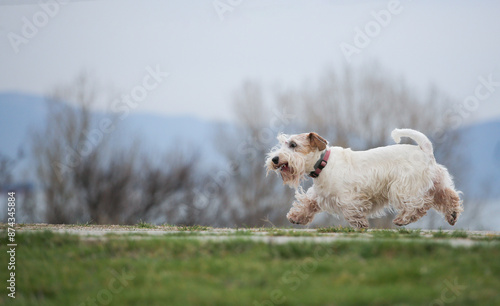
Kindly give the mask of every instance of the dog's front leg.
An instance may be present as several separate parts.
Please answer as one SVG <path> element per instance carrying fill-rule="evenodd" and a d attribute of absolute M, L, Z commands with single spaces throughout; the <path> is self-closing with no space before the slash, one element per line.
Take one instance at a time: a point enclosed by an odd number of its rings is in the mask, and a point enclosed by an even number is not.
<path fill-rule="evenodd" d="M 320 212 L 320 208 L 317 202 L 317 198 L 314 192 L 313 187 L 310 187 L 306 194 L 299 190 L 296 193 L 296 202 L 294 202 L 292 207 L 286 216 L 289 221 L 294 224 L 299 224 L 304 225 L 309 224 L 313 220 L 316 213 Z"/>

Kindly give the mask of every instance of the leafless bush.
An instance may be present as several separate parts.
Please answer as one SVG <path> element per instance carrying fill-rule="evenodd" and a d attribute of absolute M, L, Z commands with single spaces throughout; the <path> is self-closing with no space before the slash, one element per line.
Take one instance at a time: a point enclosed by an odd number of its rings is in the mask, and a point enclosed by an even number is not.
<path fill-rule="evenodd" d="M 172 153 L 165 154 L 164 160 L 153 163 L 148 155 L 136 149 L 141 146 L 137 143 L 122 145 L 111 127 L 119 130 L 119 125 L 114 115 L 108 114 L 104 117 L 91 111 L 91 106 L 100 96 L 96 87 L 90 84 L 88 77 L 81 76 L 72 84 L 57 89 L 51 97 L 46 128 L 33 135 L 33 150 L 36 160 L 38 179 L 42 184 L 45 197 L 47 222 L 54 223 L 92 222 L 100 224 L 123 223 L 136 223 L 139 219 L 144 221 L 158 217 L 158 213 L 165 213 L 164 221 L 178 210 L 176 204 L 185 202 L 191 197 L 193 180 L 192 161 L 185 158 L 174 158 Z M 107 123 L 108 130 L 102 130 L 103 122 Z"/>
<path fill-rule="evenodd" d="M 6 155 L 0 154 L 0 186 L 3 186 L 12 182 L 12 172 L 14 164 L 14 161 Z"/>
<path fill-rule="evenodd" d="M 196 159 L 190 154 L 175 150 L 165 155 L 158 163 L 152 163 L 150 159 L 143 156 L 143 158 L 138 175 L 139 179 L 135 189 L 140 198 L 139 205 L 132 205 L 131 212 L 127 219 L 129 223 L 135 223 L 138 219 L 147 220 L 152 220 L 160 213 L 165 222 L 176 224 L 192 225 L 202 223 L 204 210 L 197 209 L 194 205 L 194 190 L 198 183 L 198 178 L 202 176 Z"/>
<path fill-rule="evenodd" d="M 95 98 L 95 89 L 91 88 L 87 78 L 80 76 L 72 85 L 56 89 L 52 94 L 47 102 L 48 111 L 47 124 L 44 129 L 33 134 L 33 154 L 36 159 L 36 168 L 39 181 L 44 191 L 46 210 L 46 220 L 50 223 L 70 223 L 84 220 L 84 208 L 79 204 L 76 184 L 77 172 L 84 162 L 83 145 L 87 144 L 85 135 L 94 125 L 91 116 L 90 107 Z M 97 153 L 99 148 L 93 148 L 88 146 L 85 152 L 94 149 Z M 63 101 L 76 101 L 74 105 L 67 104 Z"/>
<path fill-rule="evenodd" d="M 12 183 L 12 170 L 14 165 L 14 161 L 6 155 L 0 154 L 0 195 L 4 196 L 3 197 L 3 198 L 7 198 L 7 192 L 9 192 L 8 187 L 8 185 Z M 1 213 L 3 217 L 1 222 L 6 222 L 8 217 L 7 214 Z M 7 209 L 3 210 L 7 212 Z"/>
<path fill-rule="evenodd" d="M 20 149 L 16 157 L 12 158 L 0 153 L 0 196 L 2 196 L 0 202 L 3 206 L 3 201 L 7 206 L 7 196 L 9 192 L 15 192 L 16 204 L 15 211 L 17 222 L 29 222 L 36 219 L 35 214 L 35 186 L 31 183 L 23 181 L 19 175 L 14 175 L 14 170 L 23 159 L 23 155 Z M 5 205 L 5 209 L 0 212 L 3 221 L 7 221 L 8 215 L 7 207 Z"/>
<path fill-rule="evenodd" d="M 219 138 L 220 147 L 229 164 L 233 166 L 230 172 L 230 179 L 227 184 L 221 187 L 220 194 L 224 199 L 221 205 L 227 216 L 228 226 L 240 226 L 284 225 L 287 221 L 284 217 L 293 195 L 292 190 L 283 187 L 281 181 L 273 175 L 266 178 L 266 172 L 263 166 L 265 155 L 271 146 L 275 144 L 275 137 L 278 132 L 277 126 L 281 125 L 283 129 L 290 123 L 286 118 L 278 118 L 283 110 L 278 110 L 273 113 L 266 105 L 270 101 L 265 101 L 264 93 L 260 84 L 248 81 L 234 94 L 234 111 L 237 122 L 236 130 L 232 131 L 221 132 L 222 142 Z"/>
<path fill-rule="evenodd" d="M 279 95 L 285 98 L 278 99 L 281 104 L 293 104 L 296 111 L 302 115 L 297 120 L 302 129 L 313 129 L 324 135 L 335 145 L 360 149 L 372 148 L 387 144 L 390 138 L 390 131 L 396 127 L 410 127 L 431 135 L 441 123 L 441 114 L 450 103 L 449 99 L 434 88 L 430 88 L 425 96 L 412 91 L 403 79 L 392 78 L 377 64 L 356 69 L 348 66 L 339 72 L 331 69 L 321 76 L 314 86 L 304 87 L 294 91 L 291 95 L 288 91 Z"/>

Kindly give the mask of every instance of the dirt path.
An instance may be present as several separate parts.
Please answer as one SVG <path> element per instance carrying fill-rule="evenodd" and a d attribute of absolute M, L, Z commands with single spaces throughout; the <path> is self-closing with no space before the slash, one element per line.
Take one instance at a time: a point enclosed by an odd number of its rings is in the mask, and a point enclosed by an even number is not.
<path fill-rule="evenodd" d="M 464 246 L 469 247 L 479 243 L 500 243 L 500 232 L 486 231 L 463 231 L 441 230 L 414 230 L 410 229 L 406 231 L 396 230 L 371 230 L 353 232 L 346 229 L 332 229 L 321 232 L 315 229 L 254 228 L 242 229 L 214 228 L 199 226 L 190 227 L 178 226 L 156 226 L 149 224 L 142 224 L 130 226 L 118 225 L 64 225 L 42 224 L 22 224 L 17 226 L 17 232 L 50 231 L 55 233 L 80 235 L 83 240 L 106 240 L 110 238 L 145 239 L 161 236 L 169 236 L 179 238 L 201 239 L 207 241 L 218 241 L 230 239 L 246 239 L 279 244 L 291 242 L 328 243 L 337 241 L 350 240 L 391 239 L 398 239 L 402 241 L 432 241 L 438 243 L 448 243 L 452 246 Z M 1 229 L 7 226 L 2 224 Z"/>

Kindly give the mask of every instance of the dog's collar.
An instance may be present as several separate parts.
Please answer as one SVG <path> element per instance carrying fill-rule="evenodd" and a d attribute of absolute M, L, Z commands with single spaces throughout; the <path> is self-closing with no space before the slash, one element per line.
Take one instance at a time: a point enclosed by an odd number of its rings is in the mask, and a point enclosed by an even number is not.
<path fill-rule="evenodd" d="M 309 176 L 313 178 L 317 178 L 327 164 L 330 154 L 330 150 L 325 150 L 327 151 L 323 152 L 320 158 L 316 163 L 314 167 L 315 170 L 310 172 L 309 175 Z"/>

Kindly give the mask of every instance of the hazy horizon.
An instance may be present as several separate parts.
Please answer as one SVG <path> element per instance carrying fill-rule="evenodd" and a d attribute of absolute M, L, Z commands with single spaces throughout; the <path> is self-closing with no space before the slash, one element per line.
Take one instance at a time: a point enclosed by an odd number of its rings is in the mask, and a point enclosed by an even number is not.
<path fill-rule="evenodd" d="M 37 4 L 12 6 L 13 1 L 7 1 L 0 5 L 0 44 L 1 56 L 0 92 L 15 91 L 38 95 L 45 94 L 55 86 L 69 82 L 81 71 L 86 71 L 113 92 L 129 93 L 142 82 L 149 66 L 169 74 L 147 97 L 136 110 L 171 115 L 191 115 L 205 119 L 226 121 L 232 119 L 231 96 L 247 78 L 258 81 L 266 88 L 289 87 L 298 88 L 305 82 L 315 82 L 326 69 L 341 69 L 345 66 L 359 67 L 377 61 L 391 76 L 404 78 L 418 92 L 433 84 L 461 104 L 468 95 L 474 95 L 481 77 L 500 82 L 500 40 L 495 37 L 494 29 L 500 28 L 500 20 L 497 15 L 500 3 L 492 1 L 478 3 L 450 1 L 441 2 L 381 1 L 234 1 L 231 7 L 227 1 L 206 1 L 193 3 L 181 1 L 76 1 L 64 5 L 52 0 L 53 7 L 42 7 Z M 465 124 L 500 117 L 500 93 L 495 91 L 466 118 Z M 359 50 L 348 58 L 345 54 L 346 43 Z M 34 28 L 36 33 L 27 38 L 24 32 Z M 355 41 L 364 42 L 360 48 Z"/>

